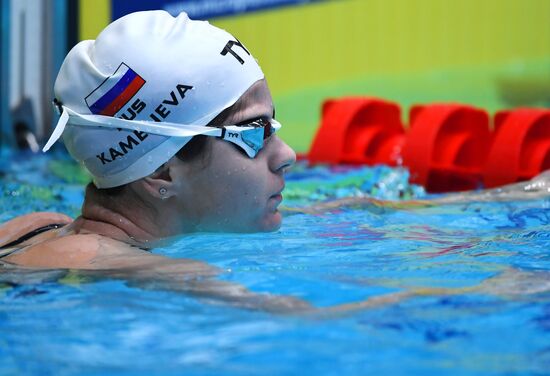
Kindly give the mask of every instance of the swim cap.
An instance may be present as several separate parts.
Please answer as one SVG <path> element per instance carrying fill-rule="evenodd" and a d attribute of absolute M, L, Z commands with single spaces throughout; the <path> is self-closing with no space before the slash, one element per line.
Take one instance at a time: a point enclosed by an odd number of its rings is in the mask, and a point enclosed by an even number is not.
<path fill-rule="evenodd" d="M 245 47 L 232 35 L 203 21 L 192 21 L 184 12 L 175 18 L 165 11 L 149 11 L 129 14 L 115 21 L 105 28 L 95 40 L 88 40 L 78 43 L 65 58 L 55 83 L 54 91 L 61 114 L 58 124 L 44 150 L 48 150 L 61 135 L 71 156 L 83 164 L 93 177 L 94 184 L 99 188 L 115 187 L 140 179 L 152 173 L 181 149 L 193 137 L 160 135 L 140 129 L 139 122 L 166 122 L 177 125 L 204 126 L 225 109 L 233 105 L 252 84 L 264 77 L 256 61 Z M 91 117 L 105 124 L 100 127 L 79 125 L 79 118 Z M 115 126 L 120 118 L 135 122 L 135 129 Z"/>

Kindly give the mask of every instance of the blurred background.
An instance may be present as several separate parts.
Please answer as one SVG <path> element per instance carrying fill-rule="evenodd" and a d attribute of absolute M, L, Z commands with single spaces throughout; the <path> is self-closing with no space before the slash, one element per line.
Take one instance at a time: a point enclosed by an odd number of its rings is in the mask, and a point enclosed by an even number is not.
<path fill-rule="evenodd" d="M 281 131 L 283 138 L 300 153 L 308 150 L 320 120 L 320 106 L 324 99 L 349 95 L 376 96 L 400 103 L 404 115 L 413 103 L 456 102 L 471 104 L 494 112 L 501 109 L 522 106 L 550 107 L 550 0 L 202 0 L 1 0 L 0 119 L 0 149 L 21 147 L 36 150 L 45 143 L 55 120 L 51 104 L 56 73 L 69 49 L 80 40 L 93 39 L 111 21 L 133 11 L 149 9 L 164 9 L 173 14 L 186 10 L 193 19 L 204 19 L 232 33 L 250 49 L 264 70 L 274 97 L 278 118 L 285 126 Z"/>

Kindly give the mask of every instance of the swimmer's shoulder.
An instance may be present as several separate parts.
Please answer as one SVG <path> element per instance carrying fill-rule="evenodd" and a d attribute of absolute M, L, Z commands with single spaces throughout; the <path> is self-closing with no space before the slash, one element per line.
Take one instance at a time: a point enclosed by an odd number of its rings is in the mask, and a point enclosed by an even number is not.
<path fill-rule="evenodd" d="M 179 258 L 175 259 L 155 254 L 143 249 L 103 235 L 91 233 L 73 233 L 67 225 L 68 231 L 64 233 L 64 229 L 55 230 L 50 234 L 40 234 L 30 243 L 3 258 L 1 260 L 19 266 L 33 268 L 66 269 L 135 271 L 145 276 L 153 272 L 156 277 L 164 276 L 172 278 L 176 276 L 180 277 L 191 276 L 213 276 L 219 274 L 219 269 L 197 260 Z M 60 232 L 56 235 L 52 233 L 56 231 Z"/>
<path fill-rule="evenodd" d="M 116 241 L 97 234 L 69 234 L 71 233 L 52 237 L 42 236 L 38 236 L 31 244 L 27 244 L 6 257 L 3 260 L 16 265 L 33 268 L 57 268 L 80 269 L 94 269 L 94 263 L 102 257 L 107 257 L 110 255 L 124 253 L 122 249 L 131 247 L 125 243 Z"/>
<path fill-rule="evenodd" d="M 97 234 L 76 234 L 70 229 L 73 219 L 66 215 L 52 212 L 39 212 L 20 216 L 0 225 L 0 256 L 3 261 L 21 266 L 35 268 L 71 268 L 84 269 L 93 268 L 94 261 L 100 256 L 105 256 L 130 252 L 136 252 L 129 245 Z"/>
<path fill-rule="evenodd" d="M 62 214 L 46 212 L 41 212 L 20 216 L 0 225 L 0 252 L 1 261 L 20 266 L 33 268 L 68 269 L 93 269 L 97 270 L 114 269 L 148 269 L 165 274 L 192 275 L 214 275 L 219 273 L 218 269 L 199 261 L 187 259 L 174 259 L 154 254 L 148 251 L 115 239 L 98 234 L 90 233 L 75 233 L 70 229 L 74 219 Z M 1 251 L 6 251 L 1 247 L 16 242 L 12 252 L 3 257 Z M 38 229 L 48 228 L 53 224 L 58 225 L 49 230 L 32 235 Z"/>
<path fill-rule="evenodd" d="M 73 219 L 66 215 L 52 212 L 38 212 L 20 216 L 13 219 L 0 225 L 0 247 L 3 247 L 7 245 L 32 234 L 37 230 L 42 229 L 62 227 L 73 222 Z"/>

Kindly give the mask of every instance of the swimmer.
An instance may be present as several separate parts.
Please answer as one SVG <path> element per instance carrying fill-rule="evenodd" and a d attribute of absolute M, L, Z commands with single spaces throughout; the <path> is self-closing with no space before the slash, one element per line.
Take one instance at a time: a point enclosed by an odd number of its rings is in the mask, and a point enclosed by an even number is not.
<path fill-rule="evenodd" d="M 272 98 L 263 73 L 248 49 L 232 35 L 203 21 L 192 21 L 184 12 L 175 18 L 163 11 L 149 11 L 130 14 L 115 21 L 105 28 L 95 40 L 81 41 L 69 52 L 61 67 L 55 83 L 55 105 L 60 117 L 45 150 L 61 137 L 72 157 L 83 164 L 94 180 L 87 186 L 81 216 L 74 220 L 58 213 L 33 213 L 9 221 L 0 228 L 0 261 L 3 268 L 73 269 L 99 272 L 133 281 L 167 281 L 185 291 L 231 301 L 242 306 L 255 306 L 274 311 L 310 307 L 307 303 L 291 297 L 279 297 L 251 293 L 243 287 L 213 279 L 221 272 L 216 268 L 198 261 L 165 257 L 151 253 L 151 249 L 170 242 L 175 236 L 196 232 L 264 232 L 277 230 L 281 225 L 281 214 L 278 210 L 285 182 L 284 173 L 295 161 L 295 152 L 275 134 L 281 126 L 275 119 Z"/>
<path fill-rule="evenodd" d="M 71 156 L 84 165 L 94 180 L 87 186 L 81 216 L 75 219 L 56 213 L 33 213 L 16 218 L 0 226 L 0 281 L 6 283 L 33 270 L 52 271 L 54 276 L 76 270 L 84 276 L 118 278 L 146 287 L 165 288 L 214 299 L 242 307 L 277 312 L 321 312 L 305 301 L 294 297 L 254 293 L 240 285 L 215 279 L 222 271 L 201 261 L 170 258 L 151 253 L 150 249 L 167 244 L 175 237 L 194 232 L 257 232 L 277 230 L 281 225 L 280 205 L 285 172 L 295 161 L 295 152 L 277 136 L 276 131 L 282 126 L 276 121 L 271 95 L 262 71 L 248 49 L 232 35 L 205 22 L 190 20 L 184 12 L 175 18 L 163 11 L 149 11 L 130 14 L 113 22 L 94 40 L 82 41 L 71 50 L 64 61 L 55 83 L 55 107 L 60 117 L 45 150 L 62 137 Z M 360 302 L 327 308 L 324 312 L 343 312 L 394 303 L 418 293 L 405 291 Z"/>

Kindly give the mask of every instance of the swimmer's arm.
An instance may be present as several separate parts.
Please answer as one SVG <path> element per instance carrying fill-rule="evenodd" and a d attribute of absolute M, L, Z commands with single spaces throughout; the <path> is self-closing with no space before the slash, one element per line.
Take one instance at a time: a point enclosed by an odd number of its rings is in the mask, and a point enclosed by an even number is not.
<path fill-rule="evenodd" d="M 371 309 L 397 303 L 401 301 L 416 295 L 416 292 L 403 291 L 374 297 L 361 301 L 326 307 L 315 307 L 305 300 L 298 297 L 265 293 L 259 293 L 251 291 L 244 286 L 236 283 L 210 279 L 167 280 L 162 278 L 146 279 L 137 279 L 133 277 L 130 284 L 141 288 L 152 289 L 159 289 L 183 292 L 212 303 L 222 303 L 241 308 L 285 315 L 311 315 L 325 317 L 337 316 L 367 309 Z"/>
<path fill-rule="evenodd" d="M 392 305 L 414 297 L 425 296 L 444 296 L 476 292 L 480 292 L 500 296 L 521 296 L 527 293 L 537 293 L 550 291 L 549 276 L 532 275 L 524 272 L 507 271 L 489 279 L 477 286 L 457 288 L 412 288 L 373 297 L 360 301 L 325 307 L 316 307 L 304 300 L 297 297 L 254 292 L 239 284 L 215 279 L 220 273 L 219 269 L 199 261 L 183 259 L 174 259 L 148 253 L 129 261 L 134 265 L 115 269 L 101 271 L 107 276 L 126 280 L 130 284 L 141 288 L 177 291 L 195 296 L 200 299 L 232 305 L 237 307 L 288 315 L 312 315 L 316 317 L 330 317 L 344 315 L 359 311 Z M 515 281 L 522 281 L 516 287 Z"/>
<path fill-rule="evenodd" d="M 423 208 L 448 204 L 457 204 L 473 202 L 531 200 L 544 198 L 550 196 L 550 170 L 539 175 L 528 181 L 507 185 L 496 188 L 477 191 L 471 191 L 447 194 L 433 199 L 393 201 L 376 199 L 371 197 L 349 197 L 316 204 L 307 207 L 297 208 L 281 207 L 282 212 L 288 214 L 302 213 L 309 214 L 320 214 L 345 208 L 358 208 L 376 211 L 387 209 L 395 209 L 402 210 Z"/>
<path fill-rule="evenodd" d="M 151 253 L 118 243 L 117 247 L 112 249 L 104 244 L 101 252 L 86 252 L 85 247 L 78 252 L 59 241 L 55 243 L 55 247 L 29 249 L 19 257 L 30 257 L 27 262 L 13 263 L 35 269 L 71 269 L 73 274 L 85 279 L 108 278 L 126 281 L 130 285 L 145 289 L 177 291 L 192 295 L 200 299 L 232 305 L 237 307 L 288 315 L 305 314 L 325 317 L 346 314 L 351 312 L 393 304 L 415 295 L 415 293 L 404 291 L 371 298 L 363 301 L 321 308 L 315 307 L 306 301 L 297 297 L 254 292 L 239 284 L 215 279 L 221 273 L 220 269 L 199 261 L 188 259 L 175 259 Z M 87 243 L 84 237 L 80 237 L 81 242 Z M 11 259 L 17 262 L 17 255 Z M 35 250 L 37 255 L 30 256 Z M 46 256 L 40 259 L 38 255 Z"/>
<path fill-rule="evenodd" d="M 371 211 L 378 212 L 386 210 L 393 210 L 397 209 L 402 210 L 430 207 L 438 204 L 432 200 L 415 200 L 399 201 L 381 200 L 366 196 L 364 197 L 348 197 L 320 203 L 305 207 L 292 208 L 290 207 L 281 207 L 280 211 L 284 214 L 290 215 L 299 213 L 316 215 L 328 212 L 335 211 L 346 208 L 352 208 L 365 209 Z"/>
<path fill-rule="evenodd" d="M 166 289 L 174 291 L 180 291 L 211 303 L 221 303 L 226 304 L 240 308 L 283 314 L 306 312 L 310 311 L 314 309 L 308 302 L 302 299 L 291 296 L 277 295 L 266 293 L 258 293 L 251 291 L 244 286 L 236 283 L 211 279 L 197 279 L 180 282 L 174 284 L 172 280 L 168 283 L 157 280 L 153 282 L 151 286 L 142 283 L 139 287 L 148 287 Z"/>
<path fill-rule="evenodd" d="M 550 196 L 550 170 L 548 170 L 531 179 L 531 180 L 510 184 L 495 188 L 476 191 L 471 191 L 448 194 L 429 201 L 437 205 L 466 203 L 475 202 L 513 201 L 534 200 L 545 198 Z"/>
<path fill-rule="evenodd" d="M 199 261 L 187 259 L 174 259 L 152 254 L 144 254 L 139 256 L 129 255 L 132 259 L 112 259 L 102 261 L 103 266 L 109 269 L 89 270 L 82 273 L 97 277 L 123 279 L 130 285 L 145 289 L 176 291 L 192 295 L 200 299 L 232 305 L 242 308 L 272 312 L 285 313 L 303 311 L 311 309 L 310 304 L 303 300 L 295 297 L 258 293 L 252 292 L 244 286 L 236 283 L 219 280 L 215 278 L 221 273 L 220 269 Z"/>
<path fill-rule="evenodd" d="M 365 300 L 326 307 L 315 307 L 306 301 L 298 297 L 252 292 L 243 285 L 217 279 L 222 270 L 202 262 L 188 259 L 174 259 L 128 247 L 128 251 L 103 258 L 101 267 L 110 269 L 97 271 L 105 277 L 124 279 L 130 284 L 141 288 L 177 291 L 192 295 L 213 302 L 219 302 L 242 308 L 289 315 L 304 314 L 325 317 L 344 315 L 357 311 L 395 304 L 411 298 L 422 296 L 442 296 L 478 292 L 499 296 L 510 296 L 514 297 L 550 291 L 550 276 L 546 273 L 529 273 L 512 270 L 506 271 L 488 279 L 477 286 L 457 288 L 411 288 L 369 298 Z"/>
<path fill-rule="evenodd" d="M 145 289 L 178 291 L 212 303 L 221 303 L 247 309 L 287 315 L 311 315 L 325 317 L 337 316 L 350 313 L 355 311 L 369 309 L 394 304 L 416 295 L 416 292 L 403 291 L 370 298 L 366 300 L 327 307 L 315 307 L 305 300 L 298 297 L 254 292 L 239 284 L 220 280 L 213 278 L 221 272 L 216 268 L 198 261 L 178 259 L 172 259 L 161 256 L 151 255 L 151 257 L 159 257 L 154 264 L 102 271 L 105 277 L 116 278 L 126 280 L 130 285 Z"/>

